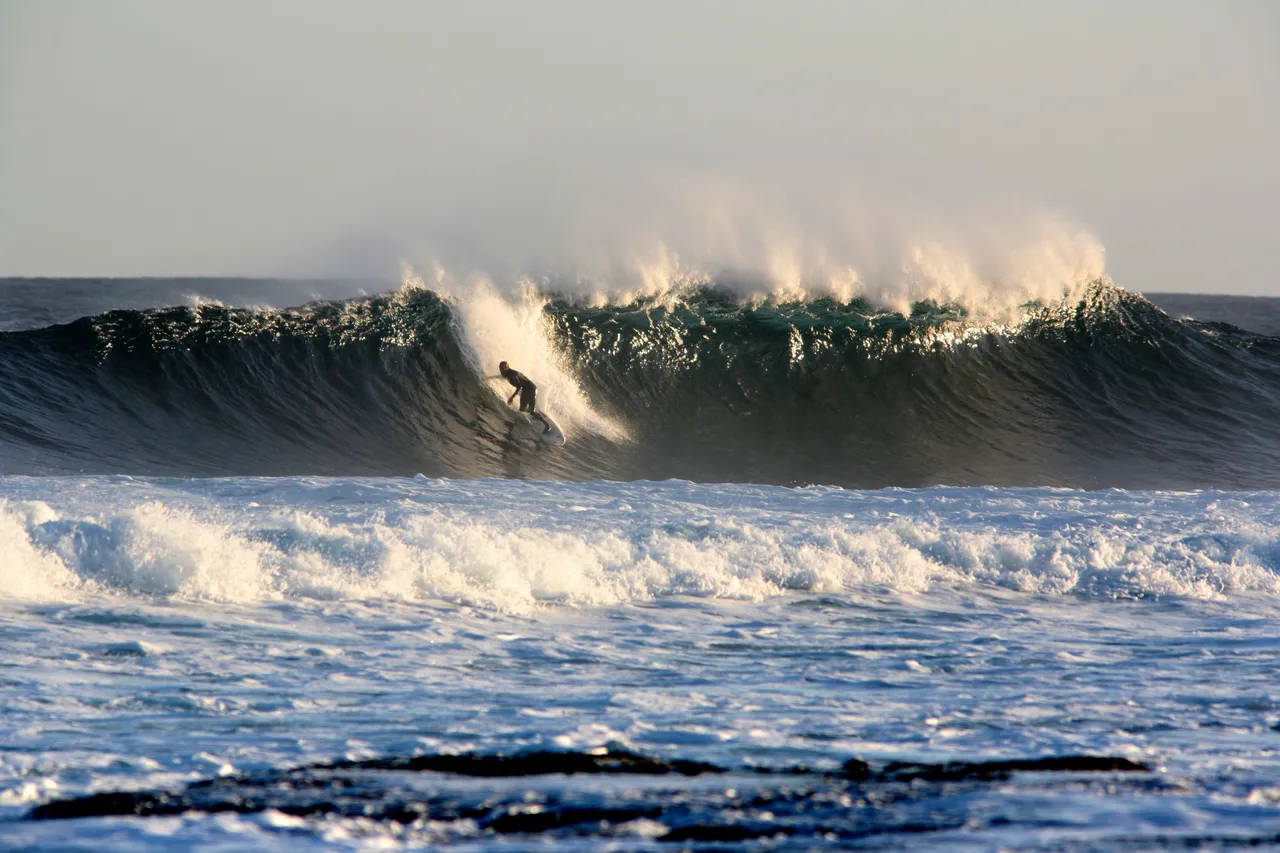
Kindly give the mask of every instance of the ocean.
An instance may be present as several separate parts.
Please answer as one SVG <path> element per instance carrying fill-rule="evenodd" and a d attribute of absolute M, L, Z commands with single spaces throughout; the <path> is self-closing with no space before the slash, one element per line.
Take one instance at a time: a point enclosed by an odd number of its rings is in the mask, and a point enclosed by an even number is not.
<path fill-rule="evenodd" d="M 1280 299 L 1131 292 L 1105 278 L 995 316 L 971 304 L 924 299 L 894 310 L 842 295 L 761 298 L 732 276 L 674 289 L 584 299 L 550 281 L 443 283 L 406 280 L 136 279 L 0 279 L 0 848 L 43 850 L 284 850 L 430 847 L 464 850 L 1146 850 L 1280 845 Z M 503 400 L 511 388 L 487 379 L 504 359 L 538 383 L 538 403 L 566 432 L 565 447 L 547 447 Z"/>

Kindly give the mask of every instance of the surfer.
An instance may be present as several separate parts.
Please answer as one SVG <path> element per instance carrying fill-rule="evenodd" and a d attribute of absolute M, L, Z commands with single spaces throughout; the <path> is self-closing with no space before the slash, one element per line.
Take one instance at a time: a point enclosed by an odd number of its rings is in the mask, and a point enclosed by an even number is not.
<path fill-rule="evenodd" d="M 520 372 L 510 368 L 507 361 L 501 361 L 499 365 L 500 376 L 514 386 L 515 390 L 506 401 L 509 406 L 519 393 L 520 399 L 519 411 L 527 413 L 544 424 L 544 433 L 551 431 L 551 424 L 535 409 L 536 393 L 537 389 L 535 384 Z"/>

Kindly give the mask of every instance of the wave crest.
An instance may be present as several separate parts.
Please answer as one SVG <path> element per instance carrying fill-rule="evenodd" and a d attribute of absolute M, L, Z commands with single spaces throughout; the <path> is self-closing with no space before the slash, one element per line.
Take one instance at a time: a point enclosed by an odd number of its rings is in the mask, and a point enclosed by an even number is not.
<path fill-rule="evenodd" d="M 998 322 L 954 302 L 917 301 L 903 314 L 867 300 L 742 298 L 745 286 L 732 276 L 619 304 L 595 305 L 524 284 L 511 296 L 485 277 L 456 281 L 442 271 L 429 283 L 411 276 L 390 295 L 318 302 L 292 309 L 238 309 L 209 304 L 141 311 L 116 311 L 45 329 L 0 333 L 0 472 L 29 473 L 432 475 L 560 480 L 670 478 L 855 486 L 954 484 L 1265 488 L 1279 484 L 1280 341 L 1226 327 L 1173 319 L 1141 297 L 1099 279 L 1069 298 L 1022 304 L 1018 323 Z M 505 403 L 503 386 L 485 379 L 506 359 L 539 384 L 539 402 L 571 438 L 563 450 L 543 448 Z"/>

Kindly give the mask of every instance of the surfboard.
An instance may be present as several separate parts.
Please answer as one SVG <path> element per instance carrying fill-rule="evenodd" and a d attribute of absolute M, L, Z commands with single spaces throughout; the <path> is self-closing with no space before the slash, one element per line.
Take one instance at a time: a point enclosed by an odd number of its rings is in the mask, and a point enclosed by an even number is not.
<path fill-rule="evenodd" d="M 534 432 L 539 441 L 552 446 L 563 446 L 565 442 L 565 436 L 558 426 L 544 412 L 536 412 L 532 415 L 521 411 L 519 414 Z"/>

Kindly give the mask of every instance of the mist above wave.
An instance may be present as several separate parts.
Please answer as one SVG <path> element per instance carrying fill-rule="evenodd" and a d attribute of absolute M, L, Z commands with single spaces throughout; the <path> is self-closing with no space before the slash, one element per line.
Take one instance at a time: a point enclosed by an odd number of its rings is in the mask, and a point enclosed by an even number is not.
<path fill-rule="evenodd" d="M 580 199 L 572 209 L 530 227 L 538 242 L 504 238 L 511 229 L 493 231 L 488 241 L 463 241 L 469 249 L 436 248 L 419 267 L 422 277 L 408 268 L 403 278 L 445 292 L 466 290 L 482 279 L 509 296 L 529 287 L 594 305 L 665 301 L 711 284 L 743 301 L 865 300 L 878 308 L 906 314 L 922 300 L 959 306 L 976 317 L 995 322 L 1017 322 L 1027 304 L 1069 300 L 1105 275 L 1105 250 L 1099 240 L 1071 218 L 1044 209 L 1006 203 L 981 207 L 909 205 L 838 184 L 773 187 L 702 178 L 664 183 L 646 195 L 618 200 Z"/>

